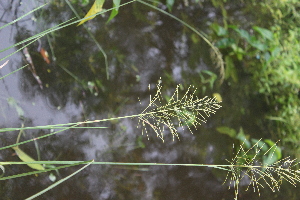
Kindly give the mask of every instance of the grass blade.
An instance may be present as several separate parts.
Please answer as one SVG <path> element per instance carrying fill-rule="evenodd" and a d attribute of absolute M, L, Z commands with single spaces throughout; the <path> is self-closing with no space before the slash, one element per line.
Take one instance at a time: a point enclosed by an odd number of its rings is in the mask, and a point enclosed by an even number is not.
<path fill-rule="evenodd" d="M 76 171 L 70 175 L 62 179 L 51 185 L 45 189 L 28 198 L 25 200 L 30 200 L 35 198 L 48 191 L 65 181 L 67 180 L 81 171 L 87 167 L 92 163 L 95 161 L 93 160 L 87 162 L 89 163 L 87 164 L 83 167 Z"/>
<path fill-rule="evenodd" d="M 0 165 L 6 165 L 23 164 L 21 165 L 27 164 L 25 165 L 32 164 L 48 164 L 53 163 L 58 164 L 62 164 L 66 163 L 65 165 L 53 168 L 43 169 L 45 170 L 33 171 L 9 176 L 0 178 L 0 182 L 2 180 L 7 180 L 15 178 L 23 177 L 25 176 L 37 174 L 60 169 L 74 166 L 84 164 L 91 162 L 91 160 L 89 161 L 44 161 L 26 162 L 1 162 Z"/>
<path fill-rule="evenodd" d="M 18 147 L 14 146 L 16 147 L 11 147 L 13 148 L 20 159 L 25 162 L 31 162 L 35 161 L 35 160 L 23 151 Z M 38 170 L 44 170 L 45 168 L 40 164 L 27 164 L 30 168 Z"/>
<path fill-rule="evenodd" d="M 18 71 L 28 66 L 28 64 L 24 66 L 16 70 L 15 70 L 12 72 L 0 78 L 0 80 Z M 1 131 L 0 130 L 0 132 L 1 132 Z"/>
<path fill-rule="evenodd" d="M 8 26 L 13 24 L 21 19 L 34 12 L 40 9 L 49 3 L 45 3 L 47 4 L 42 5 L 37 8 L 34 9 L 18 18 L 9 23 L 5 24 L 4 26 L 0 27 L 0 30 Z"/>

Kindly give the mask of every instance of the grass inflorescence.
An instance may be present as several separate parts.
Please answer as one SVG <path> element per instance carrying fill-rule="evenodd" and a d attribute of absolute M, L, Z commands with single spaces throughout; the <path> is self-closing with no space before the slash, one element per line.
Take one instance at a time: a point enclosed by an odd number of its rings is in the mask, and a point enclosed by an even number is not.
<path fill-rule="evenodd" d="M 225 181 L 229 180 L 229 185 L 234 187 L 235 191 L 235 199 L 238 199 L 239 189 L 240 191 L 240 186 L 246 186 L 246 192 L 251 186 L 254 192 L 256 191 L 260 196 L 260 189 L 264 189 L 267 185 L 273 192 L 279 191 L 282 183 L 286 181 L 296 187 L 296 185 L 300 180 L 300 171 L 298 168 L 300 162 L 296 162 L 296 159 L 291 159 L 288 157 L 278 160 L 273 163 L 262 163 L 260 160 L 262 159 L 258 156 L 263 147 L 258 147 L 258 142 L 249 149 L 245 150 L 242 143 L 239 149 L 235 156 L 228 162 L 231 164 L 226 167 L 228 171 Z M 274 146 L 269 149 L 273 155 L 277 146 Z M 251 150 L 255 150 L 255 154 L 250 153 Z"/>
<path fill-rule="evenodd" d="M 205 97 L 200 99 L 195 95 L 196 89 L 194 86 L 189 86 L 187 90 L 184 95 L 180 99 L 179 91 L 180 85 L 177 85 L 174 93 L 168 101 L 164 100 L 162 93 L 162 86 L 160 81 L 157 85 L 157 90 L 156 94 L 152 98 L 150 95 L 150 100 L 149 104 L 143 111 L 139 117 L 139 126 L 143 127 L 142 133 L 148 135 L 148 131 L 147 127 L 151 127 L 152 130 L 154 130 L 158 137 L 164 141 L 164 133 L 168 130 L 172 135 L 174 141 L 175 137 L 179 139 L 177 127 L 187 127 L 192 134 L 191 126 L 197 129 L 197 126 L 207 122 L 206 118 L 210 116 L 211 114 L 215 114 L 217 109 L 222 108 L 218 101 L 214 98 Z"/>

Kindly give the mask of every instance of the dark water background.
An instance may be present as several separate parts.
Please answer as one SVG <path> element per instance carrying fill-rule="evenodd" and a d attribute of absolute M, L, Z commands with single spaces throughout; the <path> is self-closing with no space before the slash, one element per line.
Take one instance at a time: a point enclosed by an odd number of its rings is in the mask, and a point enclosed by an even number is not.
<path fill-rule="evenodd" d="M 161 77 L 166 94 L 171 95 L 177 84 L 182 84 L 185 90 L 191 84 L 199 88 L 206 84 L 200 81 L 201 70 L 210 70 L 218 74 L 211 59 L 209 46 L 181 24 L 167 16 L 137 3 L 133 3 L 120 9 L 119 15 L 107 25 L 108 13 L 85 24 L 107 54 L 110 80 L 106 79 L 106 69 L 104 57 L 84 28 L 73 25 L 50 34 L 41 39 L 41 44 L 50 54 L 51 63 L 47 64 L 36 50 L 39 44 L 36 42 L 28 47 L 37 71 L 43 83 L 43 90 L 26 67 L 0 81 L 0 127 L 20 127 L 22 123 L 26 126 L 57 124 L 132 115 L 141 113 L 148 103 L 150 94 L 155 94 L 155 85 Z M 244 91 L 243 87 L 251 82 L 245 74 L 238 88 L 227 82 L 220 87 L 216 85 L 211 89 L 206 83 L 207 91 L 197 91 L 198 97 L 211 96 L 214 91 L 220 93 L 223 98 L 222 108 L 192 134 L 187 130 L 180 132 L 180 141 L 172 139 L 171 134 L 166 134 L 164 143 L 153 133 L 146 137 L 137 126 L 137 120 L 131 118 L 98 124 L 92 124 L 88 126 L 106 126 L 108 129 L 72 129 L 37 141 L 42 160 L 91 160 L 107 162 L 126 162 L 228 164 L 226 160 L 233 156 L 232 147 L 233 139 L 216 131 L 216 127 L 227 125 L 237 129 L 242 126 L 245 131 L 259 138 L 265 137 L 257 124 L 264 110 L 262 105 L 256 103 L 259 99 L 246 99 L 240 101 Z M 234 199 L 234 189 L 228 189 L 228 183 L 223 184 L 226 176 L 225 171 L 202 167 L 153 166 L 139 167 L 105 166 L 92 165 L 62 184 L 47 192 L 36 199 L 218 199 Z M 12 25 L 0 30 L 1 44 L 2 49 L 73 17 L 72 10 L 62 1 L 55 1 L 44 8 Z M 198 29 L 210 34 L 209 24 L 215 21 L 222 21 L 221 11 L 213 7 L 210 1 L 204 1 L 200 4 L 190 2 L 190 6 L 184 6 L 183 2 L 177 1 L 172 13 Z M 1 181 L 0 199 L 25 199 L 52 184 L 48 173 Z M 1 26 L 30 11 L 42 3 L 37 1 L 13 1 L 0 4 Z M 231 21 L 254 23 L 255 17 L 248 5 L 233 1 L 227 9 Z M 0 70 L 1 77 L 27 64 L 23 54 L 19 52 L 8 58 L 10 63 Z M 261 190 L 261 199 L 280 199 L 294 192 L 283 187 L 280 193 L 272 193 L 267 189 Z M 1 147 L 15 143 L 18 132 L 1 133 Z M 29 166 L 6 166 L 6 176 L 30 171 Z M 22 141 L 46 134 L 54 130 L 26 130 Z M 20 161 L 11 148 L 2 151 L 0 157 L 1 161 Z M 258 194 L 250 187 L 249 191 L 240 191 L 239 199 L 258 199 Z M 20 147 L 28 154 L 37 159 L 35 143 L 28 143 Z M 59 180 L 80 168 L 78 166 L 59 170 L 60 175 L 55 174 Z M 77 11 L 82 14 L 89 8 L 73 4 Z M 13 48 L 0 53 L 1 58 L 17 50 Z M 243 106 L 246 110 L 244 116 L 238 108 Z M 150 83 L 152 90 L 148 89 Z"/>

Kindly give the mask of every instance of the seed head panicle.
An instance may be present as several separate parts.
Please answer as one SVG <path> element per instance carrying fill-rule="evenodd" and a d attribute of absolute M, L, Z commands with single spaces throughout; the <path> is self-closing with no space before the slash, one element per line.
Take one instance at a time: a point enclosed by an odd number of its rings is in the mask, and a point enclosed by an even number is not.
<path fill-rule="evenodd" d="M 196 89 L 194 86 L 190 86 L 185 93 L 180 99 L 179 95 L 179 91 L 180 85 L 177 86 L 175 91 L 169 100 L 164 100 L 161 92 L 162 88 L 161 84 L 159 82 L 157 85 L 157 90 L 156 94 L 152 98 L 150 95 L 150 103 L 144 110 L 141 114 L 139 118 L 139 125 L 143 127 L 143 135 L 145 132 L 148 137 L 148 133 L 147 126 L 154 130 L 158 137 L 164 141 L 164 132 L 168 129 L 171 133 L 174 139 L 179 137 L 177 127 L 188 127 L 188 128 L 192 134 L 191 126 L 197 129 L 197 126 L 207 122 L 206 118 L 215 113 L 221 106 L 218 101 L 214 98 L 208 98 L 207 96 L 201 99 L 195 96 Z"/>
<path fill-rule="evenodd" d="M 267 186 L 274 192 L 279 190 L 281 185 L 284 180 L 289 182 L 294 186 L 300 182 L 300 170 L 296 170 L 299 166 L 299 162 L 296 162 L 296 159 L 290 159 L 289 157 L 275 161 L 274 163 L 263 163 L 257 156 L 261 151 L 263 147 L 257 148 L 257 143 L 250 148 L 251 149 L 245 150 L 242 144 L 237 153 L 230 162 L 231 166 L 228 166 L 228 173 L 225 182 L 229 180 L 230 184 L 228 185 L 233 185 L 235 192 L 236 200 L 241 186 L 246 186 L 246 192 L 251 186 L 260 196 L 260 189 Z M 272 146 L 269 150 L 274 152 L 269 155 L 273 155 L 277 147 L 278 146 Z M 255 154 L 254 156 L 249 152 L 255 148 Z"/>

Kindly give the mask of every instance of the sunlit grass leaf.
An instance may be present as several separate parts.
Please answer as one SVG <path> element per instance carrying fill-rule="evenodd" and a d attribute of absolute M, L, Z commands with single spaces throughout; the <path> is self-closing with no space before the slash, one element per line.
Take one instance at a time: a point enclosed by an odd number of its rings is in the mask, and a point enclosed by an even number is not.
<path fill-rule="evenodd" d="M 20 159 L 25 162 L 34 162 L 35 160 L 28 155 L 18 147 L 11 147 L 13 148 Z M 45 168 L 40 164 L 27 164 L 30 168 L 38 170 L 45 170 Z"/>
<path fill-rule="evenodd" d="M 83 20 L 76 26 L 78 26 L 86 22 L 87 21 L 92 19 L 95 18 L 96 14 L 102 10 L 102 7 L 105 1 L 106 0 L 95 0 L 94 4 L 92 6 L 88 12 L 85 16 Z"/>
<path fill-rule="evenodd" d="M 113 0 L 113 7 L 115 7 L 112 11 L 108 20 L 107 19 L 107 23 L 115 17 L 118 13 L 119 8 L 121 0 Z"/>

